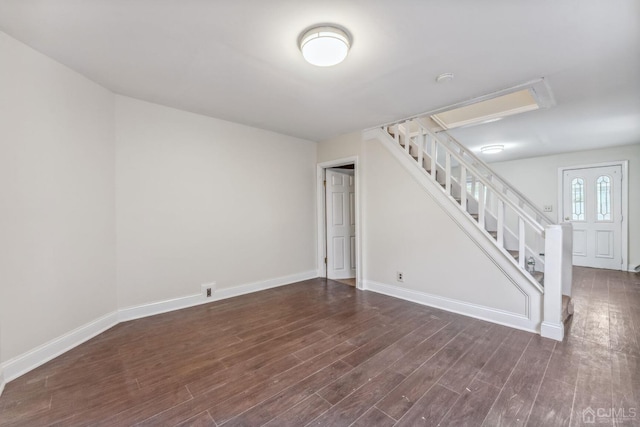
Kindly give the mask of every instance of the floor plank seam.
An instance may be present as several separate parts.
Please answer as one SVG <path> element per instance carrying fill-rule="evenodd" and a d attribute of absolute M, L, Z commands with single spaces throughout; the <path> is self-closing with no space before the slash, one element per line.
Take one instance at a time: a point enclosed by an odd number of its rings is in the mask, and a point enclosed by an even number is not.
<path fill-rule="evenodd" d="M 187 386 L 186 384 L 184 387 L 187 391 L 188 395 L 189 393 L 190 399 L 190 400 L 194 399 L 194 395 L 191 392 Z"/>
<path fill-rule="evenodd" d="M 537 388 L 535 396 L 534 396 L 532 405 L 528 415 L 527 416 L 523 425 L 527 427 L 532 412 L 536 402 L 537 401 L 540 390 L 544 381 L 545 380 L 549 365 L 553 356 L 553 353 L 556 346 L 556 342 L 554 344 L 547 362 L 543 375 L 542 375 L 540 383 Z"/>
<path fill-rule="evenodd" d="M 314 395 L 315 395 L 331 406 L 333 406 L 330 402 L 323 397 L 318 394 L 318 392 L 315 392 Z"/>
<path fill-rule="evenodd" d="M 327 365 L 319 368 L 315 371 L 306 376 L 288 387 L 284 389 L 266 397 L 252 406 L 241 412 L 235 415 L 231 418 L 229 420 L 225 420 L 221 425 L 225 424 L 232 419 L 237 417 L 247 412 L 263 403 L 268 400 L 287 390 L 308 378 L 314 375 L 331 365 L 333 363 L 330 363 Z M 341 344 L 338 344 L 315 357 L 310 359 L 306 362 L 310 363 L 311 361 L 328 353 Z M 286 373 L 298 366 L 302 364 L 298 364 L 278 374 L 278 376 Z M 230 396 L 225 400 L 219 403 L 221 403 L 234 397 L 235 396 Z"/>
<path fill-rule="evenodd" d="M 373 405 L 372 408 L 374 408 L 378 410 L 396 422 L 400 421 L 399 420 L 389 414 L 375 405 L 377 405 L 377 403 Z M 378 402 L 380 402 L 381 398 Z"/>
<path fill-rule="evenodd" d="M 427 363 L 437 355 L 453 341 L 462 333 L 469 327 L 466 327 L 461 330 L 452 338 L 444 344 L 432 355 L 411 372 L 407 374 L 405 378 L 407 378 L 417 371 L 424 365 Z"/>
<path fill-rule="evenodd" d="M 436 382 L 434 382 L 433 386 L 437 385 L 446 389 L 460 396 L 461 396 L 461 393 L 454 390 L 443 384 L 439 382 L 442 378 L 446 372 L 444 374 L 440 376 Z M 448 370 L 447 371 L 448 373 Z M 426 392 L 425 393 L 426 395 Z M 424 397 L 424 394 L 423 395 Z"/>
<path fill-rule="evenodd" d="M 569 424 L 570 426 L 574 424 L 572 424 L 574 412 L 575 402 L 576 396 L 577 394 L 578 382 L 576 378 L 576 382 L 574 386 L 573 396 L 571 410 Z M 582 355 L 579 359 L 578 364 L 582 359 Z"/>
<path fill-rule="evenodd" d="M 483 426 L 486 424 L 484 424 L 487 418 L 493 409 L 495 405 L 512 375 L 525 353 L 526 349 L 528 346 L 532 338 L 530 338 L 530 339 L 524 347 L 517 362 L 514 365 L 509 374 L 509 375 L 503 384 L 493 403 L 489 409 L 481 425 Z"/>
<path fill-rule="evenodd" d="M 316 420 L 321 417 L 325 414 L 330 410 L 332 409 L 334 405 L 333 405 L 321 396 L 316 392 L 315 394 L 323 400 L 330 405 L 326 410 L 320 413 L 320 414 L 304 425 L 304 427 L 308 427 L 312 425 L 314 422 Z"/>
<path fill-rule="evenodd" d="M 459 396 L 456 400 L 447 411 L 443 416 L 440 421 L 446 420 L 449 415 L 460 399 L 462 399 L 464 395 L 464 392 L 460 393 L 459 392 Z M 470 391 L 467 387 L 466 390 L 468 390 Z M 479 380 L 477 381 L 481 381 L 481 382 L 483 381 Z M 471 383 L 471 382 L 469 383 L 470 385 Z M 471 381 L 473 382 L 474 380 Z"/>

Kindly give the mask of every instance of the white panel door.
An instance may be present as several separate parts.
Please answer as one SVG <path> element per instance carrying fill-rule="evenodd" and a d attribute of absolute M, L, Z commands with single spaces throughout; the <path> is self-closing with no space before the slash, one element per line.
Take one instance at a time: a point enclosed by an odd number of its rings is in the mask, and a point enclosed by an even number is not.
<path fill-rule="evenodd" d="M 355 278 L 356 274 L 355 251 L 355 196 L 354 175 L 338 172 L 334 170 L 326 170 L 326 200 L 327 248 L 327 277 L 331 279 L 338 279 Z"/>
<path fill-rule="evenodd" d="M 622 266 L 622 170 L 621 166 L 600 167 L 565 170 L 563 177 L 563 219 L 573 223 L 573 265 L 620 270 Z"/>

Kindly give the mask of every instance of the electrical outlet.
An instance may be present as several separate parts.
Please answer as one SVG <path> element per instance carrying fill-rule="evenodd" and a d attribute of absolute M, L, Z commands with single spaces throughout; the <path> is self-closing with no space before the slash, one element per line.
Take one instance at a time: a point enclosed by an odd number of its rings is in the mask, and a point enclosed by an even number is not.
<path fill-rule="evenodd" d="M 543 207 L 543 211 L 546 212 L 552 212 L 553 210 L 553 206 L 551 205 L 544 205 Z"/>
<path fill-rule="evenodd" d="M 403 272 L 397 272 L 397 281 L 399 282 L 403 282 L 404 280 L 404 276 Z"/>
<path fill-rule="evenodd" d="M 207 298 L 211 297 L 215 290 L 216 282 L 212 282 L 210 283 L 202 284 L 201 287 L 201 291 L 203 295 Z"/>

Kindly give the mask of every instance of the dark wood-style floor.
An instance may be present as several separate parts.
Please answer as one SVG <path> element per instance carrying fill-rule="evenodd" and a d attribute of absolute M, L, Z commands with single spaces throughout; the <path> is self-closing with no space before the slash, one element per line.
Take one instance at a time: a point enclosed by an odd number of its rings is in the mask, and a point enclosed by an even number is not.
<path fill-rule="evenodd" d="M 640 425 L 640 281 L 637 275 L 576 267 L 574 275 L 575 314 L 568 326 L 567 340 L 560 344 L 536 335 L 367 292 L 334 282 L 319 279 L 121 324 L 7 385 L 0 401 L 0 425 L 144 425 L 305 426 L 414 426 L 419 425 L 468 426 L 547 426 L 580 425 L 588 421 L 587 407 L 599 412 L 596 425 Z"/>

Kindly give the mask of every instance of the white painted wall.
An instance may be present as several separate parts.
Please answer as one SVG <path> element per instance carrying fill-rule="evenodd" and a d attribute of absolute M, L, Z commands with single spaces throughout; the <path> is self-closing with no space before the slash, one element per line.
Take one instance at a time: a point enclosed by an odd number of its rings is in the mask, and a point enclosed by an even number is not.
<path fill-rule="evenodd" d="M 558 168 L 611 161 L 628 160 L 629 164 L 629 250 L 629 265 L 636 266 L 640 264 L 640 199 L 637 195 L 640 188 L 640 144 L 596 150 L 591 150 L 505 162 L 498 162 L 489 164 L 496 172 L 514 185 L 540 207 L 547 205 L 553 205 L 553 213 L 548 215 L 553 221 L 557 221 L 558 181 Z"/>
<path fill-rule="evenodd" d="M 114 100 L 112 93 L 65 67 L 4 34 L 0 33 L 0 208 L 0 314 L 1 334 L 0 361 L 4 362 L 116 309 L 115 268 L 115 187 L 114 164 L 115 155 L 113 122 Z"/>
<path fill-rule="evenodd" d="M 315 270 L 315 184 L 316 144 L 303 140 L 132 99 L 116 96 L 117 146 L 117 267 L 118 299 L 120 308 L 199 293 L 201 284 L 216 281 L 219 289 Z"/>
<path fill-rule="evenodd" d="M 527 305 L 523 293 L 519 291 L 484 252 L 470 240 L 467 236 L 377 140 L 362 142 L 362 134 L 358 132 L 318 143 L 318 161 L 327 161 L 355 155 L 360 156 L 363 207 L 362 212 L 364 280 L 368 282 L 389 285 L 424 294 L 430 294 L 518 314 L 525 315 Z M 404 282 L 398 282 L 395 275 L 399 271 L 404 272 Z"/>
<path fill-rule="evenodd" d="M 359 155 L 362 150 L 362 132 L 358 131 L 353 133 L 345 134 L 329 140 L 327 140 L 317 144 L 317 153 L 318 163 L 328 162 L 333 160 L 346 158 Z"/>
<path fill-rule="evenodd" d="M 3 371 L 10 380 L 116 323 L 121 312 L 125 318 L 200 301 L 184 297 L 200 293 L 200 283 L 216 281 L 223 297 L 285 283 L 292 277 L 311 277 L 316 270 L 315 251 L 315 143 L 118 96 L 0 32 L 0 153 L 0 389 Z M 146 304 L 173 298 L 180 299 L 151 307 Z"/>

